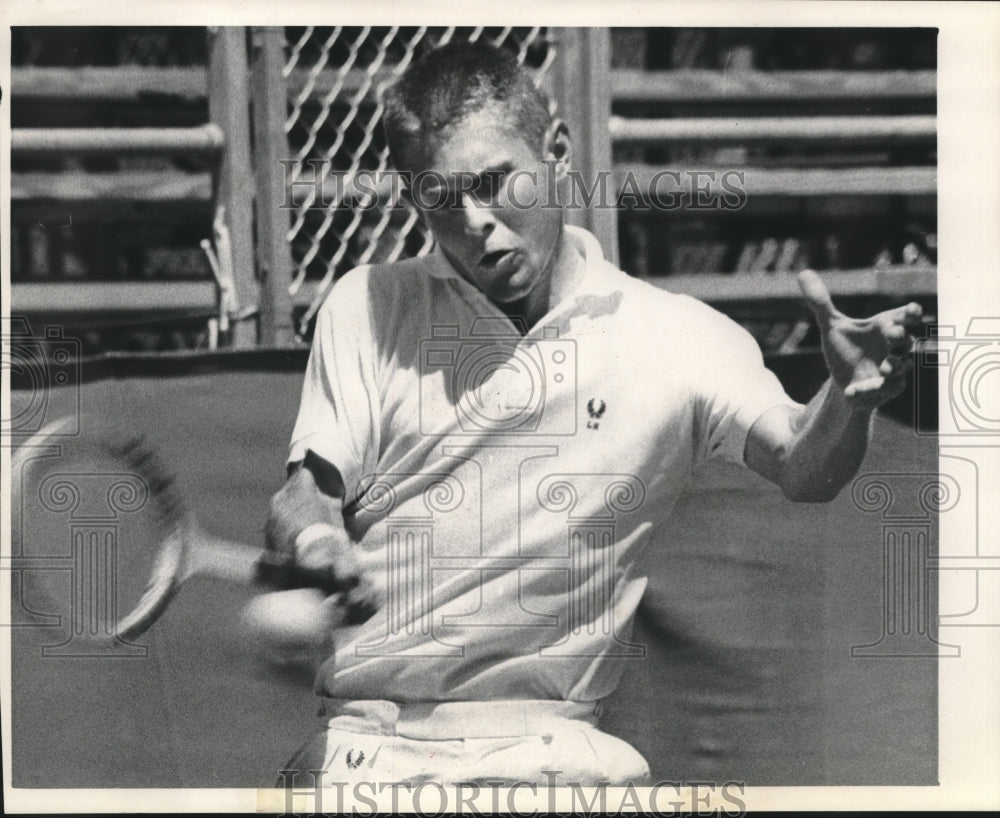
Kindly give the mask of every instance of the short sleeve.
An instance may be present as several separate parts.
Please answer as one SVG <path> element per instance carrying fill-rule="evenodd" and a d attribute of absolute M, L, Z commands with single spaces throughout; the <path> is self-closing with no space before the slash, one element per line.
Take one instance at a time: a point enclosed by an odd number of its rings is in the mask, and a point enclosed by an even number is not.
<path fill-rule="evenodd" d="M 293 432 L 288 459 L 289 463 L 301 461 L 309 450 L 336 466 L 344 481 L 348 498 L 352 497 L 362 474 L 371 469 L 378 447 L 380 404 L 366 269 L 358 268 L 345 275 L 334 287 L 317 316 L 314 336 L 305 375 L 299 411 Z"/>
<path fill-rule="evenodd" d="M 704 324 L 698 334 L 702 336 L 699 346 L 704 354 L 701 358 L 696 386 L 699 410 L 700 454 L 703 459 L 720 459 L 742 464 L 749 431 L 758 418 L 769 409 L 779 406 L 799 406 L 786 393 L 776 375 L 765 367 L 760 349 L 752 336 L 735 322 L 715 310 L 705 306 Z"/>

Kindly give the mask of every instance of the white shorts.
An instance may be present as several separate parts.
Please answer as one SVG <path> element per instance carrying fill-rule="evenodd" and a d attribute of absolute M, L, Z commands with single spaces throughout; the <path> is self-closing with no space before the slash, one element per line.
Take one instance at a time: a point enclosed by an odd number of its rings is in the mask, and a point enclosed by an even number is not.
<path fill-rule="evenodd" d="M 650 771 L 645 759 L 629 744 L 596 729 L 600 703 L 528 700 L 520 701 L 456 702 L 400 704 L 387 701 L 354 701 L 325 699 L 321 715 L 327 726 L 292 759 L 279 786 L 287 785 L 294 770 L 297 786 L 320 784 L 326 786 L 363 781 L 392 784 L 432 782 L 446 786 L 466 783 L 484 786 L 525 782 L 545 786 L 594 786 L 605 781 L 609 786 L 649 785 Z"/>

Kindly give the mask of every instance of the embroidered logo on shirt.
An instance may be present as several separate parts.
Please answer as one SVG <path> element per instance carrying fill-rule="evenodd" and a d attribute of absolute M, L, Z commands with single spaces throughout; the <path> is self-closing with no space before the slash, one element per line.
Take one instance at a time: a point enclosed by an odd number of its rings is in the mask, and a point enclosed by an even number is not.
<path fill-rule="evenodd" d="M 591 398 L 587 404 L 587 411 L 590 418 L 587 424 L 587 428 L 595 430 L 599 428 L 599 421 L 605 412 L 606 408 L 606 404 L 604 400 Z"/>
<path fill-rule="evenodd" d="M 348 768 L 355 769 L 361 765 L 365 757 L 363 750 L 359 750 L 356 760 L 353 757 L 354 750 L 349 750 L 346 756 L 345 761 Z"/>

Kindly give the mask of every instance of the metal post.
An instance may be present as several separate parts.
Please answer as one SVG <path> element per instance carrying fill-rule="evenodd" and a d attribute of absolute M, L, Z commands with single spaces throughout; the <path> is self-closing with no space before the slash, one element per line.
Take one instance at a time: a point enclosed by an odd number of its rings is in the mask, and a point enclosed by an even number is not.
<path fill-rule="evenodd" d="M 607 28 L 561 28 L 553 31 L 557 46 L 557 55 L 547 79 L 547 89 L 558 104 L 557 114 L 568 126 L 573 148 L 573 168 L 580 173 L 588 189 L 598 182 L 599 174 L 605 174 L 606 195 L 595 197 L 594 207 L 569 210 L 569 221 L 587 229 L 595 235 L 609 260 L 618 264 L 618 233 L 615 183 L 611 177 L 612 157 L 609 121 L 611 114 L 610 84 L 611 80 L 611 48 L 610 33 Z"/>
<path fill-rule="evenodd" d="M 214 177 L 214 199 L 216 206 L 224 208 L 221 215 L 229 234 L 229 250 L 236 307 L 240 312 L 257 306 L 259 296 L 253 257 L 253 190 L 247 178 L 251 168 L 249 132 L 249 93 L 245 27 L 208 27 L 208 99 L 210 120 L 221 129 L 225 137 L 225 147 Z M 236 347 L 251 347 L 257 342 L 257 331 L 253 321 L 236 320 L 232 327 L 231 344 Z"/>
<path fill-rule="evenodd" d="M 289 219 L 287 211 L 280 209 L 285 196 L 282 159 L 289 157 L 287 138 L 284 129 L 288 105 L 286 82 L 283 75 L 285 38 L 282 27 L 253 27 L 251 77 L 253 96 L 254 167 L 256 190 L 257 255 L 261 291 L 260 308 L 260 343 L 267 345 L 286 345 L 294 342 L 292 303 L 289 291 L 292 271 L 292 259 L 288 239 Z"/>

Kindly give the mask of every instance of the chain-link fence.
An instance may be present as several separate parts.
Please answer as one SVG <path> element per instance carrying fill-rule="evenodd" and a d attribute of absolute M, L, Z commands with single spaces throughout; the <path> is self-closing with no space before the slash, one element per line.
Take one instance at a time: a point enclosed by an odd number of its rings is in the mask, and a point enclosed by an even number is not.
<path fill-rule="evenodd" d="M 308 27 L 286 29 L 286 62 L 283 73 L 290 98 L 285 128 L 290 161 L 286 162 L 286 187 L 294 204 L 288 229 L 293 265 L 291 296 L 316 289 L 296 327 L 300 335 L 308 334 L 310 323 L 334 280 L 352 267 L 367 263 L 387 262 L 428 252 L 434 242 L 413 209 L 403 201 L 390 200 L 388 184 L 376 186 L 377 202 L 359 195 L 354 182 L 360 173 L 373 180 L 386 178 L 390 160 L 380 124 L 383 92 L 419 55 L 450 40 L 482 40 L 510 50 L 541 84 L 555 57 L 555 46 L 546 28 L 370 27 Z M 309 182 L 319 179 L 331 182 L 324 187 Z"/>

